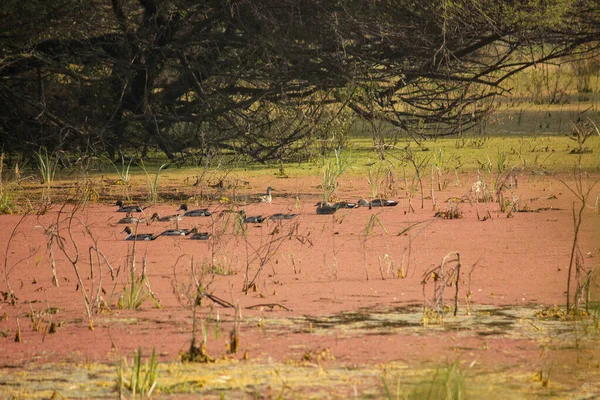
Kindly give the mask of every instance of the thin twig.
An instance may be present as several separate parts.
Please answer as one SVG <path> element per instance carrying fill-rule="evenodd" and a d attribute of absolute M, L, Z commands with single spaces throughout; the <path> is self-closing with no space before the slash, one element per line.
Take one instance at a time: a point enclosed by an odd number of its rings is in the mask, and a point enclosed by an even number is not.
<path fill-rule="evenodd" d="M 258 304 L 245 307 L 247 309 L 255 309 L 257 308 L 266 307 L 273 311 L 274 307 L 279 307 L 287 311 L 293 311 L 293 310 L 279 303 L 266 303 L 264 304 Z"/>

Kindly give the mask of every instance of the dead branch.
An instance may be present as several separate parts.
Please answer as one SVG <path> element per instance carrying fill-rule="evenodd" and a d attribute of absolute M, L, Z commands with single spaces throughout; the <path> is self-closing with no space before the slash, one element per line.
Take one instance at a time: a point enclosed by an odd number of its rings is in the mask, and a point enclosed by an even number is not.
<path fill-rule="evenodd" d="M 289 311 L 293 311 L 293 310 L 279 303 L 265 303 L 261 304 L 258 304 L 245 307 L 247 309 L 255 309 L 264 307 L 269 308 L 270 312 L 271 311 L 276 307 L 278 307 L 284 310 Z"/>

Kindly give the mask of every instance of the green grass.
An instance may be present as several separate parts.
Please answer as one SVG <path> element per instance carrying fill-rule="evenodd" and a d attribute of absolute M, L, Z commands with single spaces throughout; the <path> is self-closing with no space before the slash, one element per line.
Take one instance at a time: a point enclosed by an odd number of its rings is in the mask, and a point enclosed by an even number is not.
<path fill-rule="evenodd" d="M 423 157 L 431 156 L 429 163 L 447 171 L 456 171 L 460 173 L 483 172 L 497 172 L 498 168 L 506 170 L 513 168 L 523 168 L 540 171 L 545 169 L 552 172 L 569 172 L 579 161 L 579 155 L 568 153 L 576 144 L 565 136 L 552 136 L 536 135 L 522 136 L 509 135 L 505 136 L 486 136 L 483 144 L 476 141 L 477 137 L 469 135 L 463 143 L 454 138 L 445 138 L 425 141 L 422 147 L 418 147 L 408 139 L 399 142 L 395 148 L 386 150 L 387 161 L 385 165 L 395 169 L 400 177 L 403 166 L 407 169 L 407 173 L 412 174 L 412 170 L 403 161 L 405 154 L 404 147 L 409 145 L 416 156 Z M 361 176 L 367 179 L 369 172 L 379 165 L 383 165 L 373 148 L 371 139 L 358 137 L 351 140 L 348 148 L 343 152 L 352 162 L 344 169 L 343 176 Z M 275 162 L 267 165 L 242 162 L 233 162 L 227 166 L 229 176 L 243 175 L 245 180 L 264 177 L 276 178 L 282 165 Z M 290 178 L 308 176 L 323 176 L 324 165 L 335 165 L 337 161 L 333 151 L 327 158 L 320 157 L 301 163 L 283 163 L 286 173 Z M 594 152 L 581 155 L 581 165 L 584 170 L 592 172 L 600 171 L 600 137 L 591 137 L 585 144 Z M 159 170 L 161 182 L 168 182 L 196 175 L 197 168 L 185 167 L 178 169 L 163 169 Z M 165 159 L 157 159 L 146 163 L 146 169 L 160 168 Z M 144 176 L 144 171 L 133 167 L 131 173 L 133 182 L 138 176 Z"/>
<path fill-rule="evenodd" d="M 151 300 L 156 308 L 161 308 L 160 302 L 158 300 L 150 289 L 146 276 L 136 277 L 135 268 L 132 266 L 130 270 L 129 282 L 123 287 L 123 290 L 119 296 L 117 306 L 121 309 L 139 309 L 147 300 Z"/>
<path fill-rule="evenodd" d="M 382 161 L 373 148 L 371 139 L 358 137 L 351 140 L 343 153 L 344 160 L 349 160 L 343 169 L 343 176 L 337 175 L 335 179 L 359 179 L 366 183 L 370 172 L 374 191 L 381 191 L 381 176 L 377 176 L 377 171 L 387 171 L 398 180 L 405 179 L 406 186 L 415 189 L 414 168 L 407 163 L 405 146 L 409 146 L 414 157 L 428 161 L 423 167 L 423 185 L 429 188 L 432 170 L 443 187 L 460 183 L 461 175 L 467 173 L 473 174 L 478 173 L 488 182 L 493 182 L 500 170 L 509 171 L 514 168 L 524 169 L 528 173 L 570 173 L 579 162 L 585 172 L 600 173 L 600 138 L 597 134 L 585 143 L 593 152 L 579 155 L 569 153 L 577 144 L 565 136 L 546 136 L 542 135 L 518 136 L 512 135 L 498 136 L 492 135 L 481 138 L 470 136 L 462 140 L 455 138 L 444 138 L 426 141 L 419 147 L 408 139 L 400 140 L 395 147 L 386 150 L 386 160 Z M 129 175 L 129 185 L 112 185 L 108 195 L 112 198 L 123 197 L 154 202 L 167 193 L 176 192 L 183 184 L 190 187 L 198 175 L 198 167 L 165 168 L 165 157 L 156 155 L 143 163 L 144 167 L 125 164 L 125 174 Z M 220 176 L 235 182 L 239 179 L 252 183 L 253 179 L 271 178 L 276 188 L 279 178 L 281 163 L 266 165 L 237 161 L 233 161 L 208 170 L 206 183 L 215 183 Z M 319 156 L 307 161 L 283 164 L 288 178 L 315 177 L 322 181 L 329 174 L 324 174 L 324 167 L 329 164 L 333 171 L 339 168 L 340 156 L 332 152 L 327 157 Z M 36 198 L 39 187 L 31 187 L 26 178 L 15 185 L 5 179 L 0 192 L 0 212 L 11 213 L 15 198 Z M 102 178 L 114 181 L 120 179 L 123 171 L 114 169 L 114 165 L 106 163 L 102 167 L 102 173 L 88 174 L 88 180 Z M 75 178 L 68 178 L 69 171 L 65 169 L 56 174 L 52 188 L 71 183 Z M 259 190 L 251 184 L 248 188 L 239 187 L 243 190 Z M 51 195 L 56 199 L 61 193 L 55 189 Z M 394 197 L 395 193 L 378 193 Z M 52 190 L 43 185 L 42 190 Z"/>
<path fill-rule="evenodd" d="M 338 183 L 338 179 L 351 164 L 351 159 L 340 150 L 334 150 L 333 152 L 334 158 L 324 162 L 323 171 L 323 180 L 322 184 L 323 192 L 323 201 L 326 202 L 335 196 Z"/>
<path fill-rule="evenodd" d="M 149 362 L 142 363 L 142 352 L 140 347 L 134 355 L 130 366 L 125 357 L 117 370 L 117 389 L 121 395 L 123 389 L 130 390 L 133 399 L 138 395 L 141 397 L 145 396 L 150 397 L 157 386 L 158 382 L 158 362 L 154 348 Z"/>
<path fill-rule="evenodd" d="M 468 173 L 482 172 L 497 173 L 498 169 L 505 170 L 520 168 L 538 172 L 547 171 L 555 173 L 572 171 L 573 167 L 580 162 L 585 171 L 600 172 L 600 137 L 592 137 L 585 143 L 593 152 L 580 155 L 568 154 L 575 144 L 565 136 L 492 136 L 487 139 L 483 145 L 472 145 L 468 142 L 462 146 L 457 146 L 457 139 L 449 138 L 426 141 L 422 148 L 414 147 L 413 152 L 420 157 L 432 156 L 428 165 L 436 166 L 447 172 Z M 372 147 L 370 138 L 355 138 L 350 143 L 350 147 L 346 152 L 352 158 L 352 164 L 343 172 L 346 177 L 360 176 L 367 180 L 370 171 L 382 164 Z M 322 174 L 322 160 L 285 164 L 285 170 L 289 177 L 318 176 Z M 404 147 L 411 142 L 407 140 L 399 143 L 396 148 L 387 150 L 387 166 L 395 170 L 398 176 L 402 176 L 403 167 L 410 176 L 415 172 L 403 161 L 405 154 Z M 275 176 L 280 166 L 248 165 L 231 165 L 231 173 L 243 173 L 246 180 L 256 177 Z M 186 172 L 182 170 L 164 172 L 165 178 Z M 335 162 L 335 157 L 332 153 L 330 161 Z"/>
<path fill-rule="evenodd" d="M 459 359 L 435 370 L 430 378 L 424 380 L 411 389 L 409 389 L 401 384 L 400 378 L 393 389 L 387 384 L 386 378 L 382 377 L 383 390 L 387 399 L 434 400 L 460 400 L 468 398 L 465 382 L 465 374 L 460 365 Z"/>
<path fill-rule="evenodd" d="M 157 203 L 159 198 L 159 179 L 162 171 L 167 165 L 167 163 L 163 163 L 159 165 L 154 176 L 154 179 L 152 179 L 143 161 L 141 163 L 141 167 L 144 172 L 146 176 L 146 184 L 148 195 L 147 200 L 154 203 Z"/>
<path fill-rule="evenodd" d="M 36 155 L 37 167 L 41 175 L 41 182 L 49 186 L 54 182 L 54 178 L 58 165 L 58 161 L 56 156 L 49 153 L 45 147 L 41 147 L 39 152 L 35 152 Z"/>
<path fill-rule="evenodd" d="M 132 163 L 134 159 L 130 158 L 126 164 L 123 154 L 121 157 L 121 163 L 120 167 L 115 164 L 111 159 L 107 158 L 110 163 L 113 167 L 117 173 L 119 177 L 118 184 L 126 185 L 130 185 L 131 176 L 130 172 Z"/>

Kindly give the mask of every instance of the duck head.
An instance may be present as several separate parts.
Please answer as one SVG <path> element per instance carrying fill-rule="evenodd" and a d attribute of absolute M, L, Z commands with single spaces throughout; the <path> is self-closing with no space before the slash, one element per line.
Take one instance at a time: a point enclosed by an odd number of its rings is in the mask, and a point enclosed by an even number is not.
<path fill-rule="evenodd" d="M 369 202 L 368 202 L 364 199 L 359 199 L 357 203 L 361 206 L 368 206 L 370 205 Z"/>

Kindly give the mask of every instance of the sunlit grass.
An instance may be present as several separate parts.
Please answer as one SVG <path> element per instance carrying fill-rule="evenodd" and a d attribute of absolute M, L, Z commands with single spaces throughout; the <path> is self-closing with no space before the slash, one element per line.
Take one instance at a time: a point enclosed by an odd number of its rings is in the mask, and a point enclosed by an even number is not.
<path fill-rule="evenodd" d="M 396 146 L 385 150 L 385 160 L 381 160 L 378 153 L 374 151 L 371 138 L 355 138 L 350 141 L 347 149 L 343 150 L 344 157 L 350 161 L 343 171 L 343 180 L 359 179 L 366 183 L 370 175 L 379 168 L 384 168 L 399 179 L 408 179 L 408 185 L 413 178 L 414 168 L 407 163 L 406 146 L 416 158 L 428 160 L 423 167 L 426 174 L 424 185 L 428 187 L 431 183 L 429 175 L 432 170 L 441 172 L 443 185 L 459 183 L 461 174 L 479 174 L 493 180 L 500 170 L 508 171 L 515 169 L 523 170 L 525 174 L 568 173 L 580 162 L 584 172 L 600 173 L 600 136 L 590 137 L 585 144 L 593 152 L 582 154 L 568 154 L 577 144 L 565 136 L 540 136 L 469 136 L 463 139 L 451 138 L 423 141 L 420 147 L 409 139 L 400 140 Z M 201 190 L 193 187 L 201 168 L 196 166 L 166 167 L 167 161 L 163 156 L 157 154 L 145 161 L 143 166 L 125 164 L 129 185 L 110 184 L 104 192 L 103 198 L 135 198 L 139 201 L 157 202 L 164 193 L 177 193 L 183 189 L 190 195 Z M 334 152 L 326 156 L 319 156 L 300 163 L 288 163 L 256 164 L 231 157 L 230 162 L 224 159 L 220 165 L 209 169 L 203 184 L 215 184 L 222 178 L 235 185 L 240 181 L 249 182 L 234 189 L 239 192 L 254 192 L 265 190 L 252 184 L 254 180 L 271 179 L 274 188 L 281 179 L 313 177 L 316 186 L 323 183 L 324 165 L 335 165 L 336 160 Z M 3 194 L 5 213 L 14 203 L 14 198 L 23 196 L 35 198 L 40 187 L 29 180 L 22 180 L 18 186 L 9 186 L 5 180 Z M 101 179 L 106 183 L 121 180 L 121 172 L 108 163 L 103 166 L 102 171 L 88 174 L 89 179 Z M 55 177 L 52 189 L 43 185 L 43 190 L 52 190 L 53 199 L 60 197 L 60 186 L 77 183 L 77 177 L 69 178 L 68 170 L 63 170 L 60 177 Z M 285 170 L 286 178 L 281 178 L 281 168 Z M 212 191 L 206 185 L 204 190 Z M 169 200 L 168 195 L 161 200 Z"/>
<path fill-rule="evenodd" d="M 416 155 L 432 155 L 430 164 L 449 171 L 456 170 L 460 173 L 465 173 L 490 170 L 496 172 L 499 165 L 506 170 L 513 168 L 527 169 L 532 171 L 569 172 L 579 161 L 579 155 L 568 153 L 576 144 L 565 136 L 483 136 L 484 140 L 477 140 L 477 136 L 469 136 L 461 140 L 454 138 L 446 138 L 424 141 L 420 147 L 409 139 L 399 142 L 396 147 L 386 150 L 386 165 L 399 170 L 404 166 L 405 147 L 409 146 Z M 379 156 L 373 149 L 371 138 L 353 138 L 344 153 L 351 162 L 344 171 L 345 176 L 359 176 L 367 177 L 374 164 L 381 163 Z M 229 177 L 242 177 L 246 179 L 271 177 L 274 181 L 287 178 L 277 178 L 282 164 L 276 162 L 264 165 L 238 161 L 233 161 L 225 167 Z M 311 176 L 322 178 L 324 165 L 337 162 L 333 152 L 327 157 L 319 157 L 300 163 L 284 163 L 283 168 L 289 178 Z M 591 172 L 600 171 L 600 137 L 592 137 L 585 143 L 593 152 L 581 155 L 581 164 L 583 169 Z M 173 168 L 160 170 L 160 179 L 167 184 L 197 175 L 198 168 L 190 166 L 177 169 Z M 130 171 L 132 185 L 147 181 L 144 170 L 132 167 Z M 145 162 L 148 170 L 158 169 L 166 160 L 159 158 Z"/>
<path fill-rule="evenodd" d="M 466 138 L 464 143 L 457 144 L 457 139 L 449 138 L 425 141 L 420 147 L 407 140 L 392 149 L 386 150 L 386 164 L 399 169 L 404 166 L 405 146 L 410 146 L 416 154 L 431 155 L 443 153 L 441 164 L 432 157 L 431 164 L 451 171 L 456 169 L 460 172 L 475 172 L 479 170 L 490 170 L 496 171 L 499 166 L 505 170 L 514 168 L 529 169 L 535 171 L 568 172 L 579 162 L 579 155 L 568 154 L 575 144 L 565 136 L 552 136 L 496 137 L 488 137 L 483 144 L 472 145 L 473 138 Z M 351 147 L 345 153 L 351 155 L 352 163 L 345 171 L 345 175 L 361 175 L 366 177 L 374 164 L 381 161 L 373 149 L 371 140 L 367 138 L 356 138 L 351 141 Z M 600 171 L 600 137 L 591 137 L 586 144 L 594 152 L 581 155 L 581 164 L 583 169 L 589 171 Z M 286 173 L 291 177 L 318 175 L 321 169 L 321 160 L 308 162 L 301 164 L 285 164 Z M 260 168 L 246 167 L 232 167 L 232 171 L 242 173 L 247 177 L 271 175 L 277 171 L 276 167 L 261 166 Z M 331 159 L 335 160 L 335 155 L 331 154 Z"/>

